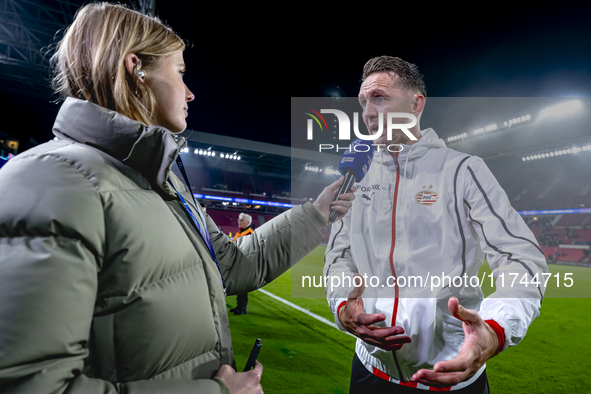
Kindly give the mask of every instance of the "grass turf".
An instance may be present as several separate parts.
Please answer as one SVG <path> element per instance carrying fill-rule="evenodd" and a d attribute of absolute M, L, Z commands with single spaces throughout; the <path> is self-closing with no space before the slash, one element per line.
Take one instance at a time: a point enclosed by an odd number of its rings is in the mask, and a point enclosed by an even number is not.
<path fill-rule="evenodd" d="M 591 290 L 591 268 L 550 265 L 551 274 L 560 274 L 560 286 L 556 288 L 556 277 L 550 280 L 539 318 L 532 323 L 525 338 L 517 347 L 508 349 L 486 363 L 491 392 L 518 392 L 555 393 L 586 392 L 591 385 L 591 376 L 588 370 L 591 358 L 591 298 L 553 298 L 558 297 L 589 297 Z M 260 292 L 249 293 L 248 314 L 239 316 L 230 315 L 230 323 L 236 360 L 239 371 L 243 368 L 256 337 L 261 338 L 263 345 L 259 358 L 264 367 L 262 380 L 263 390 L 272 393 L 347 393 L 355 339 Z M 292 298 L 292 272 L 289 271 L 264 288 L 274 294 L 332 321 L 333 317 L 328 308 L 323 289 L 317 289 L 319 298 Z M 321 275 L 325 247 L 319 247 L 294 268 L 294 281 L 301 284 L 301 274 L 312 275 Z M 568 290 L 564 285 L 564 273 L 573 273 L 574 286 Z M 235 297 L 228 297 L 228 306 L 235 304 Z M 481 273 L 491 271 L 484 263 Z M 486 295 L 493 289 L 482 288 Z"/>

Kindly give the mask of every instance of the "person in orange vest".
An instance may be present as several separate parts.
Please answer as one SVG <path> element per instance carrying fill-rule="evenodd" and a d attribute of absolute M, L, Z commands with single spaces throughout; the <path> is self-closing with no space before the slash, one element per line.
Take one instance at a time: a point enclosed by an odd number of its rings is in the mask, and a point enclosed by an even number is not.
<path fill-rule="evenodd" d="M 238 225 L 240 230 L 234 235 L 233 241 L 235 241 L 239 238 L 254 233 L 251 227 L 252 219 L 250 215 L 244 213 L 240 213 L 238 220 Z M 242 315 L 247 313 L 248 293 L 237 295 L 237 306 L 229 311 L 232 312 L 236 315 Z"/>

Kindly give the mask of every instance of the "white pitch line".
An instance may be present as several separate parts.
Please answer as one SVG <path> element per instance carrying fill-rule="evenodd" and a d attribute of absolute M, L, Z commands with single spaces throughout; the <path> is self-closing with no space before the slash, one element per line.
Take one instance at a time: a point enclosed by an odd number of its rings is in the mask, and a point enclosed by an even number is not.
<path fill-rule="evenodd" d="M 311 317 L 336 329 L 340 332 L 342 332 L 337 326 L 336 323 L 330 321 L 323 317 L 313 313 L 301 307 L 278 296 L 263 289 L 257 289 L 262 293 L 283 303 L 301 312 L 302 312 Z M 348 332 L 344 332 L 346 334 L 354 338 L 358 338 Z"/>

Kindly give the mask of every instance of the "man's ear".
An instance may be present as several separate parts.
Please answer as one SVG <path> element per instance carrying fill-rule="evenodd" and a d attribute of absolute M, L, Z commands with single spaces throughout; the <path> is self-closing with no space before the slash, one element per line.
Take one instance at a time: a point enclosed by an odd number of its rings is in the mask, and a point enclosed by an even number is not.
<path fill-rule="evenodd" d="M 411 110 L 411 113 L 417 117 L 418 118 L 421 114 L 424 108 L 426 102 L 426 98 L 422 95 L 418 94 L 413 97 L 413 102 Z"/>
<path fill-rule="evenodd" d="M 131 54 L 127 54 L 124 60 L 124 64 L 127 72 L 135 81 L 136 78 L 141 80 L 143 83 L 144 79 L 144 76 L 137 76 L 135 72 L 138 67 L 142 68 L 141 67 L 141 61 L 137 55 L 133 53 L 129 53 Z"/>

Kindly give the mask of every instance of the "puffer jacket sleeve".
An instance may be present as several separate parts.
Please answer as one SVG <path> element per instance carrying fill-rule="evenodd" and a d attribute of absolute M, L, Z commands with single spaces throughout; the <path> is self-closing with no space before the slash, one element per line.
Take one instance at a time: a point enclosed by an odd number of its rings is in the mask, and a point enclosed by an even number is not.
<path fill-rule="evenodd" d="M 232 242 L 225 234 L 221 233 L 211 218 L 206 214 L 207 225 L 222 274 L 226 282 L 228 295 L 246 293 L 264 286 L 279 276 L 309 253 L 321 243 L 324 238 L 320 230 L 328 224 L 324 218 L 311 203 L 307 203 L 302 206 L 297 206 L 279 215 L 255 230 L 253 234 L 239 238 L 236 242 Z"/>
<path fill-rule="evenodd" d="M 50 153 L 37 155 L 26 152 L 12 160 L 0 170 L 0 300 L 0 392 L 5 393 L 132 393 L 213 393 L 228 392 L 224 384 L 214 379 L 190 381 L 171 380 L 145 381 L 117 384 L 84 376 L 84 361 L 88 354 L 89 335 L 97 291 L 97 276 L 102 262 L 105 233 L 102 202 L 91 177 L 79 163 L 74 163 Z"/>
<path fill-rule="evenodd" d="M 340 307 L 344 305 L 348 299 L 349 293 L 355 288 L 344 283 L 354 284 L 353 277 L 358 270 L 353 260 L 351 252 L 351 215 L 355 205 L 354 201 L 353 208 L 342 219 L 334 223 L 331 230 L 331 234 L 325 255 L 324 275 L 327 279 L 326 291 L 329 307 L 333 314 L 338 328 L 342 331 L 346 332 L 339 319 L 338 314 Z"/>
<path fill-rule="evenodd" d="M 481 158 L 473 157 L 466 164 L 465 188 L 463 204 L 472 225 L 478 236 L 478 240 L 496 279 L 496 291 L 484 300 L 479 313 L 483 320 L 493 320 L 503 328 L 505 336 L 504 348 L 515 345 L 523 339 L 531 322 L 538 316 L 545 288 L 542 274 L 549 272 L 544 255 L 533 234 L 521 217 L 511 206 L 507 196 Z"/>

